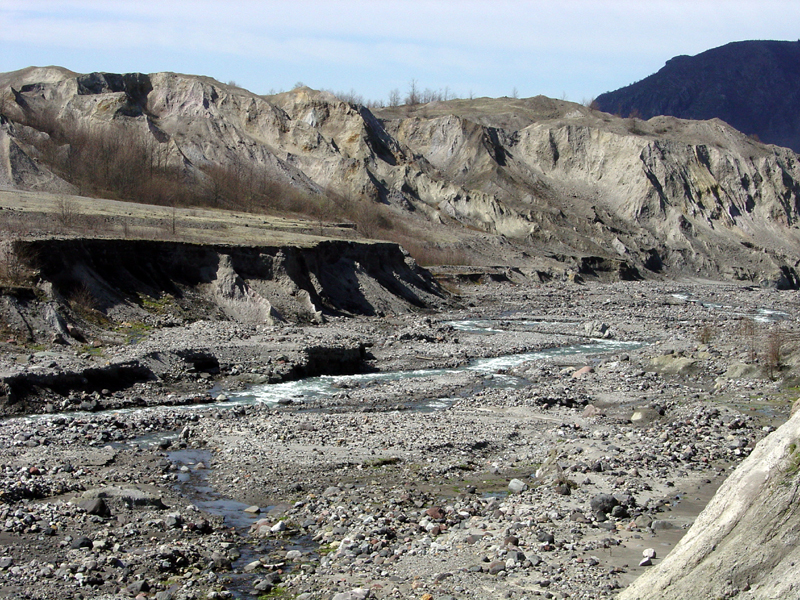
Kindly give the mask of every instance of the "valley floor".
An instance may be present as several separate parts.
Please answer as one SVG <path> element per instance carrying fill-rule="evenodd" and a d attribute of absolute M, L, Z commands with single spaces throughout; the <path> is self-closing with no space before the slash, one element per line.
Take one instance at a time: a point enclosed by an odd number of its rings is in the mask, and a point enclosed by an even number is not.
<path fill-rule="evenodd" d="M 160 329 L 105 356 L 62 348 L 4 351 L 0 371 L 51 374 L 110 361 L 114 352 L 152 362 L 154 349 L 198 350 L 194 368 L 165 364 L 158 379 L 84 396 L 36 387 L 28 404 L 50 412 L 0 421 L 0 596 L 18 598 L 226 598 L 287 597 L 342 600 L 364 598 L 613 598 L 642 572 L 669 552 L 723 480 L 763 437 L 785 420 L 797 395 L 793 359 L 797 327 L 796 293 L 689 281 L 600 284 L 465 284 L 453 309 L 380 318 L 335 319 L 318 326 L 249 326 L 210 321 Z M 406 372 L 404 377 L 345 377 L 318 381 L 327 391 L 288 386 L 290 372 L 311 347 L 361 351 L 362 366 L 374 373 Z M 552 347 L 575 348 L 575 353 L 545 353 Z M 336 363 L 326 354 L 320 372 Z"/>

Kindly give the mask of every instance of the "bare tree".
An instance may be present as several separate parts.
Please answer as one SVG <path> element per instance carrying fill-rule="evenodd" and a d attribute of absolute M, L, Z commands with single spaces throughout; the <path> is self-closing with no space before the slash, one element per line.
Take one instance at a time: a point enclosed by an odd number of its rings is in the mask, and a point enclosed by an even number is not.
<path fill-rule="evenodd" d="M 640 122 L 642 118 L 641 114 L 637 109 L 633 109 L 630 113 L 628 119 L 628 130 L 635 135 L 638 135 L 642 133 L 642 130 L 640 126 Z"/>
<path fill-rule="evenodd" d="M 417 83 L 416 79 L 412 79 L 409 84 L 409 91 L 406 97 L 405 102 L 406 105 L 415 105 L 420 103 L 419 92 L 418 93 Z"/>
<path fill-rule="evenodd" d="M 75 224 L 78 214 L 77 204 L 74 199 L 68 196 L 60 195 L 55 199 L 55 213 L 56 219 L 61 226 L 65 228 L 70 227 Z"/>
<path fill-rule="evenodd" d="M 780 327 L 770 331 L 766 336 L 763 360 L 764 367 L 767 375 L 770 379 L 774 378 L 775 374 L 780 371 L 782 364 L 782 360 L 786 342 L 784 334 Z"/>
<path fill-rule="evenodd" d="M 352 88 L 349 92 L 340 91 L 334 93 L 335 96 L 344 102 L 352 104 L 357 104 L 364 105 L 365 103 L 363 96 L 359 94 Z"/>

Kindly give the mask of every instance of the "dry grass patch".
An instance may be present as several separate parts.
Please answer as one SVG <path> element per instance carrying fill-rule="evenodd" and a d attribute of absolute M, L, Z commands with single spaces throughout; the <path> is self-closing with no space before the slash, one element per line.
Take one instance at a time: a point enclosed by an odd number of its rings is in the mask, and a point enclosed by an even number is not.
<path fill-rule="evenodd" d="M 448 266 L 467 266 L 475 264 L 472 255 L 464 249 L 455 247 L 442 247 L 431 244 L 419 243 L 409 239 L 400 244 L 410 253 L 421 267 L 450 265 Z"/>

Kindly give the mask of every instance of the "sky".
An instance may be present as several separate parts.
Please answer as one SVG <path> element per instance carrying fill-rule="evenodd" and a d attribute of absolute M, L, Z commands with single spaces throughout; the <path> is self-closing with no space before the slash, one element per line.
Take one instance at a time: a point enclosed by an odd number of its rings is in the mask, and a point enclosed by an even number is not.
<path fill-rule="evenodd" d="M 546 96 L 582 102 L 639 80 L 660 69 L 669 58 L 682 54 L 691 55 L 734 41 L 753 39 L 797 40 L 800 36 L 800 1 L 792 0 L 291 0 L 0 0 L 0 73 L 35 66 L 58 65 L 83 74 L 94 71 L 150 73 L 168 71 L 209 76 L 226 83 L 233 82 L 259 95 L 292 89 L 300 83 L 316 89 L 355 93 L 366 100 L 385 101 L 394 89 L 404 98 L 412 85 L 459 97 Z"/>

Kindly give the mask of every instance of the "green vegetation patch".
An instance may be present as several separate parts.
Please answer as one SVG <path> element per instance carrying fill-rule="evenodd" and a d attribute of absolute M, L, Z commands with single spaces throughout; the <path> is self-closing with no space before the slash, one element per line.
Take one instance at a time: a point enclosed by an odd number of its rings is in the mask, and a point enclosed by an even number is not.
<path fill-rule="evenodd" d="M 139 292 L 137 295 L 139 302 L 142 307 L 150 312 L 158 314 L 163 314 L 176 307 L 175 300 L 171 295 L 167 294 L 162 295 L 160 298 L 155 298 Z"/>
<path fill-rule="evenodd" d="M 383 457 L 369 462 L 367 466 L 375 467 L 379 467 L 399 464 L 403 460 L 399 457 Z"/>
<path fill-rule="evenodd" d="M 797 443 L 793 442 L 788 447 L 788 464 L 785 470 L 785 474 L 790 477 L 795 476 L 800 470 L 800 450 L 798 447 Z"/>
<path fill-rule="evenodd" d="M 92 345 L 86 344 L 81 346 L 81 350 L 82 352 L 91 356 L 103 356 L 103 351 L 102 347 L 96 347 Z"/>
<path fill-rule="evenodd" d="M 125 336 L 125 342 L 130 345 L 136 344 L 146 339 L 149 335 L 153 328 L 151 326 L 141 322 L 125 322 L 115 329 L 116 332 L 121 333 Z"/>
<path fill-rule="evenodd" d="M 289 600 L 295 598 L 295 594 L 291 593 L 284 587 L 280 586 L 276 586 L 269 592 L 265 594 L 258 596 L 258 600 L 265 600 L 278 599 Z"/>

